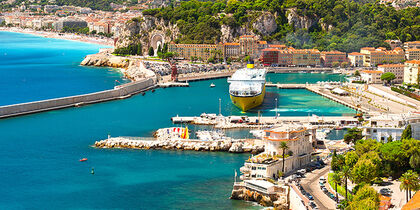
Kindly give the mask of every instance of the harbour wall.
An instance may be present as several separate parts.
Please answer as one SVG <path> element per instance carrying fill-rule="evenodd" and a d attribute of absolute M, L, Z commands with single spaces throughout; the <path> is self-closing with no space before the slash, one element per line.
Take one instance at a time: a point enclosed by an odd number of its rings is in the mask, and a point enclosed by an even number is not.
<path fill-rule="evenodd" d="M 142 92 L 152 88 L 156 87 L 156 78 L 149 78 L 145 79 L 115 87 L 114 89 L 102 91 L 86 94 L 66 97 L 44 100 L 32 102 L 10 105 L 4 106 L 0 106 L 0 118 L 5 118 L 34 113 L 52 110 L 65 108 L 70 107 L 76 107 L 84 105 L 119 99 L 123 99 Z"/>

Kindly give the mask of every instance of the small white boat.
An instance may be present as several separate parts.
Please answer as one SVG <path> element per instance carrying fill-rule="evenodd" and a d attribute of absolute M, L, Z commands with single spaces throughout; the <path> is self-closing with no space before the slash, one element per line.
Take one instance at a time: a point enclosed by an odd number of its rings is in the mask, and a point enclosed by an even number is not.
<path fill-rule="evenodd" d="M 211 88 L 215 87 L 215 84 L 213 83 L 212 82 L 210 86 Z"/>

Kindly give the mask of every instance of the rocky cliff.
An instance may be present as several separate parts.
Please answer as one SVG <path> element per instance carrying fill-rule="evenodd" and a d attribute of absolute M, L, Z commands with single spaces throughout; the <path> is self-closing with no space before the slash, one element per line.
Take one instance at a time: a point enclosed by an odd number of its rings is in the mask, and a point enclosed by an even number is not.
<path fill-rule="evenodd" d="M 151 46 L 156 50 L 158 40 L 167 43 L 168 43 L 176 39 L 180 33 L 177 25 L 156 17 L 145 15 L 129 21 L 121 28 L 119 37 L 116 43 L 116 48 L 125 47 L 129 46 L 131 44 L 141 43 L 143 48 L 143 54 L 147 54 L 147 50 Z M 249 22 L 241 26 L 237 26 L 221 25 L 221 33 L 220 42 L 231 42 L 238 41 L 238 37 L 242 35 L 254 35 L 261 39 L 265 36 L 269 36 L 275 34 L 278 27 L 276 21 L 277 15 L 269 12 L 249 12 Z M 309 28 L 316 23 L 320 22 L 322 26 L 327 29 L 332 27 L 321 23 L 323 22 L 316 17 L 310 17 L 299 15 L 296 8 L 291 8 L 287 10 L 287 19 L 289 24 L 297 28 Z"/>
<path fill-rule="evenodd" d="M 143 54 L 147 54 L 147 50 L 151 45 L 155 50 L 157 47 L 157 42 L 161 40 L 161 43 L 168 43 L 176 38 L 179 34 L 179 30 L 176 25 L 177 24 L 173 25 L 168 22 L 166 22 L 162 19 L 160 19 L 150 16 L 141 16 L 137 18 L 129 21 L 121 28 L 119 36 L 115 46 L 117 48 L 126 47 L 132 44 L 136 44 L 141 43 L 143 50 Z"/>

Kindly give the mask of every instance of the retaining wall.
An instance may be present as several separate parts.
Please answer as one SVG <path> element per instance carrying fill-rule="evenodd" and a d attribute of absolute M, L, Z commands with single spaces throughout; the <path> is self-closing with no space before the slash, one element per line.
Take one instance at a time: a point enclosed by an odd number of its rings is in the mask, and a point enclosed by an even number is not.
<path fill-rule="evenodd" d="M 45 111 L 70 107 L 75 106 L 79 106 L 106 101 L 119 99 L 126 98 L 156 86 L 156 80 L 152 78 L 149 78 L 138 81 L 122 85 L 110 90 L 101 91 L 93 93 L 59 98 L 45 100 L 25 103 L 4 106 L 0 106 L 0 118 L 4 118 L 28 114 Z"/>

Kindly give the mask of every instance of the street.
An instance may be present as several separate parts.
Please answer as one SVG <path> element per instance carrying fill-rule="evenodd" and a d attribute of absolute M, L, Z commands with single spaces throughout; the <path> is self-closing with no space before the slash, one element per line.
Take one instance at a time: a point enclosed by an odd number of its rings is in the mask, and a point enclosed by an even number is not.
<path fill-rule="evenodd" d="M 328 177 L 328 173 L 331 167 L 327 164 L 324 168 L 315 170 L 309 173 L 306 173 L 306 178 L 303 178 L 300 183 L 301 183 L 302 187 L 313 196 L 315 202 L 319 208 L 320 209 L 336 209 L 335 206 L 336 203 L 321 190 L 319 183 L 319 179 L 322 175 L 326 178 Z"/>

